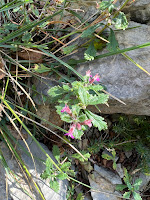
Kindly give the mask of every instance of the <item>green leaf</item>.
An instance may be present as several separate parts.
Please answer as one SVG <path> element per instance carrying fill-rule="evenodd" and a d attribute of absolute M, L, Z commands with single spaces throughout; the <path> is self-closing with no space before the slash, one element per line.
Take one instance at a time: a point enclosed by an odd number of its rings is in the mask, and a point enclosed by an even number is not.
<path fill-rule="evenodd" d="M 91 105 L 103 104 L 107 102 L 109 97 L 108 95 L 101 93 L 103 94 L 93 95 L 95 96 L 91 95 L 88 95 L 88 103 L 86 104 Z"/>
<path fill-rule="evenodd" d="M 105 10 L 105 9 L 110 7 L 114 0 L 109 0 L 107 1 L 102 1 L 99 5 L 99 9 L 101 10 Z"/>
<path fill-rule="evenodd" d="M 51 71 L 51 69 L 47 67 L 42 64 L 35 64 L 33 69 L 31 70 L 38 73 L 41 73 Z"/>
<path fill-rule="evenodd" d="M 31 38 L 31 33 L 27 32 L 23 35 L 22 40 L 22 41 L 26 42 L 30 42 L 29 41 Z"/>
<path fill-rule="evenodd" d="M 94 60 L 94 57 L 90 55 L 85 52 L 84 55 L 85 60 L 91 61 Z"/>
<path fill-rule="evenodd" d="M 75 104 L 76 105 L 72 105 L 72 112 L 74 116 L 78 116 L 80 112 L 81 108 L 79 105 Z"/>
<path fill-rule="evenodd" d="M 49 175 L 52 173 L 53 165 L 49 158 L 47 158 L 46 161 L 46 167 L 45 172 Z"/>
<path fill-rule="evenodd" d="M 104 88 L 100 85 L 99 84 L 95 85 L 89 85 L 88 88 L 89 89 L 96 91 L 100 91 Z"/>
<path fill-rule="evenodd" d="M 72 53 L 73 51 L 77 46 L 75 45 L 72 45 L 65 47 L 62 49 L 64 54 L 67 54 L 65 55 Z"/>
<path fill-rule="evenodd" d="M 107 154 L 102 154 L 102 158 L 106 159 L 107 160 L 113 160 L 113 157 Z"/>
<path fill-rule="evenodd" d="M 63 11 L 61 10 L 57 12 L 52 15 L 49 16 L 37 22 L 32 22 L 29 24 L 25 25 L 21 28 L 15 31 L 14 31 L 5 37 L 0 41 L 0 44 L 6 43 L 6 42 L 11 40 L 17 37 L 27 31 L 41 24 L 43 24 L 43 23 L 56 15 L 57 15 Z M 2 12 L 1 8 L 0 11 L 1 12 Z M 42 51 L 44 51 L 43 48 Z"/>
<path fill-rule="evenodd" d="M 84 157 L 85 158 L 84 160 L 82 156 L 81 158 L 81 155 L 77 153 L 71 155 L 72 157 L 77 159 L 82 162 L 88 161 L 88 159 L 89 159 L 91 155 L 85 151 L 81 151 L 81 153 Z"/>
<path fill-rule="evenodd" d="M 75 129 L 73 135 L 75 138 L 76 139 L 81 139 L 81 138 L 84 133 L 82 130 L 79 130 Z"/>
<path fill-rule="evenodd" d="M 61 114 L 61 116 L 60 116 L 62 121 L 64 121 L 68 123 L 72 123 L 73 121 L 70 115 L 66 114 Z"/>
<path fill-rule="evenodd" d="M 135 192 L 133 192 L 133 196 L 135 200 L 142 200 L 142 199 L 139 193 Z"/>
<path fill-rule="evenodd" d="M 120 12 L 118 16 L 113 20 L 115 23 L 115 28 L 117 29 L 121 29 L 125 30 L 128 26 L 128 22 L 126 17 L 124 13 L 122 12 Z"/>
<path fill-rule="evenodd" d="M 12 30 L 17 30 L 19 26 L 19 25 L 11 23 L 7 23 L 9 24 L 4 24 L 5 29 Z"/>
<path fill-rule="evenodd" d="M 115 160 L 113 163 L 113 169 L 116 170 L 117 166 Z"/>
<path fill-rule="evenodd" d="M 127 189 L 127 186 L 122 184 L 117 184 L 115 189 L 119 191 L 121 191 L 125 189 L 126 187 Z"/>
<path fill-rule="evenodd" d="M 60 151 L 57 145 L 53 145 L 53 147 L 52 152 L 57 161 L 60 162 Z"/>
<path fill-rule="evenodd" d="M 139 178 L 138 180 L 137 178 L 134 184 L 134 188 L 135 190 L 139 190 L 139 187 L 142 183 L 142 179 Z"/>
<path fill-rule="evenodd" d="M 58 193 L 59 191 L 59 185 L 58 181 L 54 180 L 50 180 L 50 186 L 54 191 Z"/>
<path fill-rule="evenodd" d="M 84 200 L 84 196 L 82 192 L 80 192 L 77 197 L 76 200 Z"/>
<path fill-rule="evenodd" d="M 116 51 L 118 46 L 120 46 L 118 44 L 118 40 L 117 42 L 114 31 L 111 29 L 110 28 L 110 32 L 108 40 L 110 43 L 107 43 L 107 48 L 110 52 L 115 51 Z"/>
<path fill-rule="evenodd" d="M 64 180 L 68 178 L 68 175 L 65 173 L 62 172 L 60 173 L 55 177 L 61 180 Z"/>
<path fill-rule="evenodd" d="M 92 124 L 99 129 L 99 131 L 107 129 L 107 124 L 104 120 L 103 122 L 104 118 L 102 118 L 102 117 L 95 114 L 88 110 L 85 110 L 85 112 L 88 117 L 88 118 L 92 120 Z"/>
<path fill-rule="evenodd" d="M 83 32 L 81 36 L 81 38 L 87 37 L 91 37 L 91 36 L 99 26 L 104 25 L 101 23 L 99 23 L 95 25 L 88 28 L 84 31 Z"/>
<path fill-rule="evenodd" d="M 56 97 L 61 95 L 65 93 L 67 91 L 63 91 L 65 90 L 61 87 L 59 86 L 55 86 L 51 88 L 50 88 L 47 93 L 48 95 L 52 97 Z"/>
<path fill-rule="evenodd" d="M 85 52 L 84 56 L 85 54 L 85 58 L 86 60 L 86 55 L 88 55 L 88 57 L 94 58 L 96 55 L 97 50 L 96 52 L 96 50 L 93 42 L 91 42 L 89 46 Z"/>
<path fill-rule="evenodd" d="M 47 179 L 49 176 L 49 174 L 45 171 L 39 176 L 43 179 Z"/>
<path fill-rule="evenodd" d="M 78 90 L 78 95 L 80 100 L 83 105 L 87 105 L 87 90 L 83 87 L 79 87 Z"/>
<path fill-rule="evenodd" d="M 87 120 L 87 116 L 84 114 L 80 115 L 78 118 L 79 122 L 85 122 L 83 121 Z"/>
<path fill-rule="evenodd" d="M 61 170 L 64 171 L 68 171 L 71 165 L 71 163 L 70 162 L 66 162 L 61 166 Z"/>
<path fill-rule="evenodd" d="M 63 89 L 66 91 L 70 91 L 71 88 L 67 85 L 63 84 Z"/>
<path fill-rule="evenodd" d="M 130 198 L 131 192 L 129 191 L 130 192 L 125 192 L 123 195 L 124 198 Z"/>

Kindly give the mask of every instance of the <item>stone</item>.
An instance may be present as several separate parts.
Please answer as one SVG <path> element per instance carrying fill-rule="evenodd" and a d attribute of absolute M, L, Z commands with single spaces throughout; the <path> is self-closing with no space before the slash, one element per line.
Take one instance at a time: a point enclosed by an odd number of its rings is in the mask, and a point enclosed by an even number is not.
<path fill-rule="evenodd" d="M 140 173 L 136 173 L 134 176 L 134 178 L 135 180 L 139 178 L 142 179 L 142 182 L 140 186 L 139 191 L 143 192 L 148 190 L 150 186 L 150 175 L 147 175 L 141 172 Z"/>
<path fill-rule="evenodd" d="M 116 166 L 116 171 L 119 175 L 122 179 L 124 176 L 124 172 L 122 168 L 120 163 L 119 162 Z"/>
<path fill-rule="evenodd" d="M 34 78 L 32 81 L 35 87 L 37 92 L 34 92 L 32 95 L 33 99 L 37 106 L 37 110 L 36 114 L 40 117 L 46 120 L 55 125 L 60 127 L 63 125 L 63 121 L 61 120 L 59 115 L 57 113 L 55 108 L 55 104 L 52 104 L 52 101 L 49 95 L 48 94 L 48 90 L 52 87 L 53 87 L 60 84 L 55 80 L 48 77 L 44 77 L 39 80 Z M 58 129 L 54 127 L 43 121 L 41 121 L 41 124 L 45 126 L 53 131 L 57 130 Z"/>
<path fill-rule="evenodd" d="M 123 10 L 123 11 L 125 14 L 129 15 L 131 21 L 137 22 L 142 24 L 146 24 L 150 22 L 150 1 L 148 0 L 142 0 L 138 1 L 134 1 L 131 5 L 131 3 L 127 4 Z M 124 1 L 125 0 L 120 0 L 120 3 L 123 3 Z"/>
<path fill-rule="evenodd" d="M 99 166 L 95 164 L 94 165 L 94 171 L 96 171 L 100 176 L 104 178 L 112 184 L 114 185 L 118 184 L 122 184 L 122 180 L 121 179 L 118 175 L 111 171 L 103 167 Z"/>
<path fill-rule="evenodd" d="M 91 193 L 91 197 L 92 195 L 93 200 L 121 200 L 121 199 L 118 194 L 114 194 L 115 188 L 115 186 L 113 185 L 108 181 L 104 178 L 98 173 L 95 170 L 92 175 L 91 173 L 89 176 L 88 176 L 90 184 L 90 185 L 92 188 Z"/>
<path fill-rule="evenodd" d="M 102 113 L 108 114 L 117 113 L 121 113 L 139 115 L 150 115 L 150 79 L 148 74 L 147 74 L 122 55 L 118 54 L 120 55 L 111 56 L 80 64 L 76 68 L 78 72 L 85 76 L 86 72 L 89 68 L 94 76 L 97 72 L 100 76 L 100 83 L 106 87 L 108 92 L 118 98 L 122 100 L 126 105 L 122 104 L 116 100 L 112 98 L 109 99 L 109 107 L 105 105 L 100 105 L 99 108 Z M 120 31 L 116 32 L 116 37 L 121 49 L 143 44 L 150 41 L 150 26 L 133 22 L 130 22 L 130 27 L 139 27 L 132 29 L 128 29 L 124 31 Z M 149 56 L 150 52 L 150 47 L 145 47 L 145 48 L 133 50 L 125 53 L 129 56 L 137 63 L 150 73 L 150 66 L 149 68 L 150 58 Z M 75 56 L 75 60 L 76 58 L 81 59 L 81 53 Z M 108 52 L 105 48 L 101 53 L 102 54 Z M 91 110 L 97 112 L 97 111 L 93 106 Z"/>
<path fill-rule="evenodd" d="M 18 151 L 23 161 L 26 165 L 28 169 L 31 174 L 33 179 L 36 183 L 37 184 L 46 200 L 65 200 L 66 198 L 66 193 L 68 184 L 67 180 L 61 181 L 59 181 L 59 183 L 60 189 L 58 193 L 54 192 L 49 186 L 49 184 L 48 179 L 44 180 L 40 178 L 41 173 L 45 170 L 45 166 L 42 161 L 46 161 L 46 157 L 44 153 L 42 152 L 34 141 L 33 142 L 30 136 L 26 141 L 33 156 L 39 159 L 34 159 L 35 165 L 34 167 L 34 164 L 31 157 L 30 157 L 25 153 L 23 149 L 20 148 Z M 40 200 L 41 198 L 33 185 L 31 180 L 27 183 L 26 179 L 23 176 L 18 164 L 14 158 L 12 158 L 12 155 L 8 148 L 3 144 L 5 143 L 0 143 L 5 158 L 8 165 L 13 172 L 19 177 L 19 182 L 22 184 L 17 184 L 15 180 L 11 177 L 9 177 L 8 182 L 10 196 L 15 200 L 21 200 L 25 199 L 27 200 L 31 200 L 31 197 L 37 200 Z M 52 154 L 45 145 L 41 144 L 43 148 L 50 157 L 54 160 L 55 160 Z M 27 152 L 27 148 L 22 140 L 18 142 L 25 148 Z M 29 183 L 30 183 L 30 187 L 32 187 L 32 193 L 29 187 Z M 0 197 L 3 195 L 0 189 Z M 29 195 L 29 196 L 24 192 L 27 191 Z M 6 198 L 2 198 L 4 199 L 0 199 L 1 200 L 6 200 Z M 0 186 L 1 184 L 1 180 L 0 180 Z M 36 165 L 36 170 L 35 168 Z M 1 172 L 1 167 L 0 170 Z"/>

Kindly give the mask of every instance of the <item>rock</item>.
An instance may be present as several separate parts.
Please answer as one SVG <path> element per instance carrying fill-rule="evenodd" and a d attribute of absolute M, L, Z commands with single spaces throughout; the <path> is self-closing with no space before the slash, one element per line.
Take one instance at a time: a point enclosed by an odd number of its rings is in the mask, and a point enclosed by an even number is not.
<path fill-rule="evenodd" d="M 30 150 L 35 158 L 41 159 L 41 161 L 39 160 L 34 159 L 36 168 L 36 171 L 34 165 L 34 164 L 31 158 L 27 155 L 26 155 L 22 149 L 19 149 L 19 154 L 26 165 L 28 169 L 31 174 L 33 179 L 37 184 L 46 200 L 57 200 L 57 199 L 61 200 L 65 200 L 66 198 L 67 184 L 69 183 L 65 180 L 63 181 L 59 181 L 60 188 L 59 193 L 54 192 L 49 186 L 49 184 L 48 180 L 44 180 L 40 178 L 40 174 L 44 171 L 45 167 L 45 166 L 42 161 L 42 160 L 46 160 L 46 157 L 36 144 L 36 143 L 32 141 L 31 137 L 29 137 L 26 141 L 30 149 Z M 9 187 L 9 192 L 13 200 L 21 200 L 25 199 L 27 200 L 31 200 L 31 199 L 24 191 L 26 190 L 31 197 L 37 200 L 40 200 L 41 198 L 33 185 L 31 180 L 30 179 L 28 184 L 25 178 L 21 175 L 23 174 L 14 158 L 12 158 L 12 155 L 8 149 L 5 145 L 1 143 L 2 150 L 5 158 L 11 170 L 13 170 L 17 175 L 21 184 L 17 184 L 15 180 L 13 178 L 9 177 L 8 183 Z M 52 154 L 45 145 L 41 144 L 44 149 L 51 158 L 54 159 L 53 155 Z M 27 149 L 23 141 L 19 141 L 19 142 L 26 150 L 27 152 Z M 32 193 L 29 188 L 29 187 L 29 182 L 32 189 Z M 0 191 L 0 197 L 1 195 L 1 189 Z"/>
<path fill-rule="evenodd" d="M 150 182 L 150 175 L 147 175 L 141 172 L 140 173 L 136 173 L 134 177 L 135 180 L 139 178 L 142 179 L 142 182 L 140 186 L 139 191 L 143 192 L 149 189 L 150 185 L 149 186 Z"/>
<path fill-rule="evenodd" d="M 102 113 L 110 114 L 113 113 L 121 113 L 139 115 L 150 115 L 150 79 L 148 75 L 136 66 L 122 55 L 117 55 L 111 56 L 105 58 L 97 59 L 91 62 L 87 62 L 82 64 L 78 64 L 77 71 L 83 75 L 85 75 L 87 70 L 91 69 L 93 75 L 99 73 L 100 79 L 101 84 L 106 86 L 108 92 L 113 95 L 117 97 L 126 103 L 126 105 L 121 104 L 116 100 L 110 97 L 109 103 L 109 107 L 105 105 L 98 106 Z M 121 49 L 143 44 L 150 41 L 150 26 L 145 25 L 133 22 L 130 22 L 130 27 L 140 26 L 140 27 L 123 31 L 116 32 L 116 37 Z M 149 56 L 150 52 L 150 47 L 134 50 L 125 53 L 129 56 L 137 63 L 143 67 L 146 70 L 150 72 L 150 66 L 149 68 L 150 58 Z M 81 58 L 81 54 L 79 54 L 74 56 L 79 59 Z M 105 48 L 101 53 L 102 54 L 108 52 Z M 97 111 L 93 106 L 91 110 L 97 112 Z"/>
<path fill-rule="evenodd" d="M 122 179 L 124 176 L 124 172 L 122 168 L 120 163 L 119 163 L 115 166 L 117 166 L 116 169 L 117 172 Z"/>
<path fill-rule="evenodd" d="M 121 178 L 116 174 L 109 170 L 108 170 L 105 168 L 98 166 L 95 164 L 94 166 L 94 170 L 102 177 L 104 178 L 112 184 L 114 185 L 118 184 L 122 184 Z"/>
<path fill-rule="evenodd" d="M 114 194 L 115 188 L 115 186 L 113 185 L 108 181 L 104 178 L 98 173 L 95 170 L 92 175 L 91 173 L 88 177 L 89 178 L 90 186 L 91 186 L 93 190 L 92 189 L 91 191 L 91 195 L 93 199 L 94 200 L 120 200 L 122 199 L 118 197 L 119 195 Z M 97 190 L 97 192 L 95 191 L 94 190 Z"/>
<path fill-rule="evenodd" d="M 60 127 L 63 125 L 63 121 L 61 120 L 59 115 L 57 113 L 55 108 L 55 104 L 53 103 L 52 105 L 52 101 L 49 95 L 48 96 L 48 91 L 50 88 L 55 86 L 59 84 L 58 82 L 54 80 L 47 77 L 43 78 L 39 79 L 41 80 L 33 79 L 33 83 L 36 89 L 37 93 L 33 92 L 35 93 L 32 94 L 34 102 L 38 105 L 37 109 L 37 113 L 36 114 L 40 117 L 46 120 L 55 125 Z M 41 121 L 41 124 L 49 128 L 53 131 L 57 130 L 58 129 L 54 127 L 45 122 Z"/>
<path fill-rule="evenodd" d="M 150 1 L 148 0 L 139 0 L 141 1 L 136 1 L 131 4 L 127 4 L 127 6 L 122 10 L 126 13 L 124 14 L 129 14 L 130 19 L 135 22 L 138 22 L 144 24 L 148 24 L 146 23 L 150 22 Z M 125 2 L 123 1 L 125 0 L 120 0 L 121 3 Z"/>
<path fill-rule="evenodd" d="M 43 119 L 44 119 L 57 126 L 61 127 L 63 124 L 63 122 L 60 117 L 57 113 L 55 108 L 54 105 L 48 104 L 50 105 L 42 105 L 38 106 L 38 109 L 36 114 Z M 41 121 L 41 124 L 45 126 L 51 130 L 54 131 L 58 129 L 54 127 L 43 121 Z"/>

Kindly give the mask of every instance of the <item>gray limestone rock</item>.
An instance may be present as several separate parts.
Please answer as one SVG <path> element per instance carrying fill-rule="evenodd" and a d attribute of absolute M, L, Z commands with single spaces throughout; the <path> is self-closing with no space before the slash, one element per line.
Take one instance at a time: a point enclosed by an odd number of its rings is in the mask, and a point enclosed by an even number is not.
<path fill-rule="evenodd" d="M 24 151 L 20 148 L 19 150 L 19 154 L 26 165 L 28 169 L 31 174 L 33 179 L 36 183 L 37 184 L 46 200 L 65 200 L 66 198 L 66 194 L 68 182 L 66 180 L 62 181 L 59 181 L 60 189 L 58 193 L 54 192 L 49 186 L 49 184 L 48 180 L 44 180 L 40 178 L 40 174 L 44 171 L 45 167 L 45 166 L 41 160 L 45 161 L 46 157 L 44 153 L 40 150 L 34 141 L 29 137 L 26 141 L 34 157 L 39 159 L 33 159 L 35 160 L 35 167 L 32 158 L 27 155 L 26 155 Z M 33 198 L 37 200 L 41 200 L 41 197 L 40 197 L 31 180 L 27 183 L 26 179 L 23 176 L 23 174 L 19 167 L 19 166 L 8 149 L 5 145 L 1 143 L 1 147 L 6 160 L 11 170 L 15 172 L 19 178 L 21 184 L 17 184 L 15 180 L 11 177 L 8 177 L 8 183 L 10 196 L 11 196 L 13 200 L 24 200 L 22 199 L 30 200 Z M 51 158 L 54 159 L 53 155 L 52 154 L 45 145 L 41 144 L 44 149 Z M 27 149 L 23 141 L 19 141 L 19 142 L 26 150 L 27 152 Z M 5 184 L 4 180 L 2 178 L 0 181 L 0 186 Z M 4 196 L 4 190 L 0 190 L 0 197 Z M 5 195 L 4 197 L 5 198 L 0 198 L 0 200 L 6 200 Z M 0 174 L 3 173 L 1 167 L 0 169 Z M 32 189 L 32 193 L 29 187 L 29 183 Z M 29 195 L 26 194 L 27 191 Z M 36 165 L 36 171 L 35 168 Z"/>
<path fill-rule="evenodd" d="M 93 75 L 99 73 L 100 79 L 101 84 L 105 85 L 109 93 L 117 97 L 126 103 L 126 105 L 121 104 L 116 100 L 110 97 L 109 103 L 109 107 L 105 105 L 102 105 L 99 107 L 102 113 L 110 114 L 113 113 L 120 113 L 140 115 L 150 115 L 150 76 L 144 72 L 131 62 L 122 55 L 118 54 L 120 55 L 111 56 L 95 60 L 91 62 L 88 62 L 81 64 L 76 68 L 78 72 L 84 75 L 89 68 Z M 116 32 L 116 37 L 121 49 L 143 44 L 150 41 L 150 26 L 137 23 L 133 22 L 130 22 L 130 27 L 135 27 L 140 26 L 140 27 L 123 31 Z M 129 56 L 137 63 L 150 73 L 150 47 L 146 47 L 144 48 L 130 51 L 125 53 Z M 79 54 L 74 56 L 75 60 L 76 58 L 80 59 L 81 57 Z M 103 54 L 107 52 L 105 48 L 100 54 Z"/>
<path fill-rule="evenodd" d="M 111 183 L 106 179 L 108 177 L 105 177 L 105 178 L 100 175 L 97 171 L 94 171 L 93 174 L 91 174 L 88 176 L 90 184 L 90 185 L 92 188 L 91 193 L 91 197 L 92 195 L 93 200 L 121 200 L 120 196 L 122 196 L 118 193 L 115 193 L 115 185 L 114 185 Z"/>
<path fill-rule="evenodd" d="M 104 178 L 112 184 L 114 185 L 118 184 L 122 184 L 121 178 L 116 174 L 112 172 L 109 170 L 108 170 L 105 168 L 98 166 L 95 164 L 94 166 L 94 170 L 102 177 Z"/>

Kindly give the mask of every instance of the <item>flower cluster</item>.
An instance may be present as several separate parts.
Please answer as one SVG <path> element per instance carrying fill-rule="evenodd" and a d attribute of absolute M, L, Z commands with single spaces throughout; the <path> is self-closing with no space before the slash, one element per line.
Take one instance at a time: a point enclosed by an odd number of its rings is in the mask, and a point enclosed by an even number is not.
<path fill-rule="evenodd" d="M 72 139 L 76 138 L 73 136 L 73 134 L 75 130 L 75 129 L 80 130 L 81 130 L 82 126 L 82 125 L 86 125 L 90 127 L 92 126 L 92 122 L 91 124 L 92 120 L 90 119 L 86 120 L 83 122 L 77 122 L 77 119 L 72 115 L 72 111 L 71 110 L 67 104 L 65 104 L 65 106 L 61 111 L 61 113 L 65 112 L 70 115 L 73 119 L 74 121 L 71 125 L 69 130 L 68 133 L 64 134 L 72 138 Z"/>

